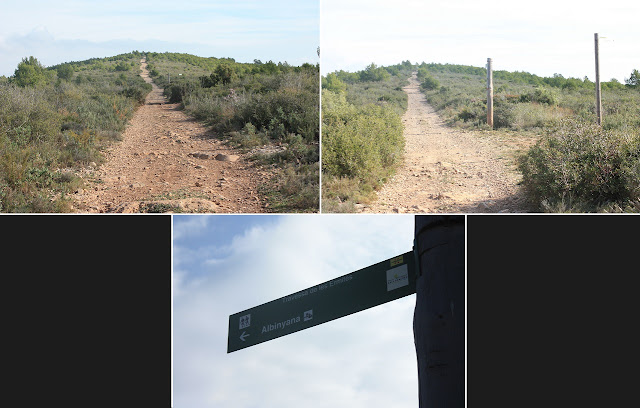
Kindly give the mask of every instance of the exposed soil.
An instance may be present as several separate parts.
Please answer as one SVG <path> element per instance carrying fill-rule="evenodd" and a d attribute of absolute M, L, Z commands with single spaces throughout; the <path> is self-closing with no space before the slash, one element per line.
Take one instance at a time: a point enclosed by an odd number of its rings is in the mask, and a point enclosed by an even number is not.
<path fill-rule="evenodd" d="M 268 172 L 254 167 L 247 159 L 247 154 L 242 154 L 225 145 L 206 128 L 180 110 L 178 104 L 167 104 L 161 90 L 150 79 L 145 59 L 141 62 L 142 78 L 154 88 L 146 100 L 146 104 L 139 108 L 122 136 L 122 141 L 113 144 L 105 153 L 106 162 L 97 169 L 91 168 L 84 172 L 85 188 L 76 192 L 74 209 L 78 212 L 156 212 L 179 211 L 183 212 L 250 213 L 264 212 L 264 203 L 257 193 L 258 187 L 272 176 Z"/>
<path fill-rule="evenodd" d="M 403 89 L 408 95 L 408 108 L 403 117 L 405 142 L 405 156 L 404 163 L 393 178 L 379 191 L 377 200 L 370 205 L 358 205 L 360 212 L 386 213 L 391 212 L 429 213 L 528 212 L 525 201 L 517 185 L 521 178 L 515 167 L 515 154 L 536 142 L 533 137 L 493 131 L 468 131 L 447 127 L 427 101 L 419 89 L 419 83 L 414 73 L 410 80 L 410 84 Z"/>

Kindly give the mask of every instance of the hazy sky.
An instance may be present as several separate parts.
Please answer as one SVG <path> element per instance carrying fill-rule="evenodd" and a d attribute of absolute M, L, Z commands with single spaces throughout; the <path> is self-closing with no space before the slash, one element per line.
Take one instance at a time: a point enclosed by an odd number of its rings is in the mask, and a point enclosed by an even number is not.
<path fill-rule="evenodd" d="M 637 0 L 581 1 L 543 0 L 524 2 L 509 0 L 451 0 L 447 1 L 403 0 L 390 1 L 374 0 L 321 0 L 321 19 L 322 75 L 341 69 L 352 71 L 363 69 L 372 62 L 381 65 L 392 65 L 408 59 L 412 62 L 452 63 L 484 67 L 488 58 L 492 58 L 494 70 L 525 71 L 543 76 L 559 73 L 566 77 L 595 78 L 594 33 L 600 34 L 600 67 L 602 80 L 617 79 L 622 82 L 635 69 L 640 69 L 640 22 L 640 4 Z"/>
<path fill-rule="evenodd" d="M 278 62 L 286 61 L 295 65 L 318 62 L 317 49 L 319 42 L 319 0 L 118 0 L 100 1 L 78 0 L 24 0 L 16 1 L 0 0 L 0 75 L 12 75 L 21 59 L 32 55 L 47 66 L 69 61 L 77 61 L 95 57 L 111 56 L 134 50 L 183 52 L 208 57 L 231 57 L 240 62 L 251 62 L 255 59 Z"/>
<path fill-rule="evenodd" d="M 228 319 L 230 315 L 343 275 L 411 250 L 415 217 L 409 215 L 209 215 L 174 216 L 173 341 L 173 408 L 225 407 L 230 408 L 275 407 L 282 408 L 341 408 L 415 408 L 418 402 L 417 370 L 412 328 L 415 294 L 410 296 L 270 341 L 227 354 Z"/>

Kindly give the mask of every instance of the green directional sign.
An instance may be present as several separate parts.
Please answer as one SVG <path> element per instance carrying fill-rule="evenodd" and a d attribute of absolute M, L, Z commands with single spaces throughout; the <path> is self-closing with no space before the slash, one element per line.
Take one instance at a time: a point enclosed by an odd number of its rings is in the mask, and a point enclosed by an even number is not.
<path fill-rule="evenodd" d="M 283 336 L 348 315 L 412 294 L 416 292 L 416 273 L 414 253 L 411 251 L 312 287 L 229 316 L 228 353 L 248 347 Z"/>

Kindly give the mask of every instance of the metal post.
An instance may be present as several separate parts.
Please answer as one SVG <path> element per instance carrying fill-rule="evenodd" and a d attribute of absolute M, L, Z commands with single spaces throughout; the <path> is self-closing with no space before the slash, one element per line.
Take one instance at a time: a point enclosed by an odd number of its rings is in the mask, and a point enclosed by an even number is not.
<path fill-rule="evenodd" d="M 596 88 L 596 106 L 597 124 L 600 125 L 602 124 L 602 113 L 601 90 L 600 80 L 599 63 L 599 40 L 598 33 L 594 33 L 595 51 L 595 60 L 596 80 L 595 84 Z"/>
<path fill-rule="evenodd" d="M 414 338 L 418 364 L 419 408 L 464 408 L 465 404 L 465 231 L 464 216 L 415 216 L 415 251 L 419 262 L 414 319 Z"/>
<path fill-rule="evenodd" d="M 487 62 L 487 123 L 493 130 L 493 86 L 492 63 L 492 59 L 488 57 Z"/>

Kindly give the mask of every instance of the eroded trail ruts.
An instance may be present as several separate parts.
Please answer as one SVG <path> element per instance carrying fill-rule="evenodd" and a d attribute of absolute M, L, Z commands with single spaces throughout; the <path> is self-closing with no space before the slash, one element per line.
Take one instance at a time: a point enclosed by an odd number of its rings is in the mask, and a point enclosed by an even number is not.
<path fill-rule="evenodd" d="M 378 192 L 378 199 L 369 206 L 361 206 L 361 212 L 387 213 L 392 212 L 433 213 L 446 212 L 450 213 L 497 212 L 527 212 L 523 198 L 519 193 L 517 184 L 521 178 L 514 165 L 514 152 L 532 143 L 531 138 L 510 138 L 497 132 L 477 132 L 457 130 L 447 127 L 427 102 L 419 89 L 419 84 L 415 74 L 410 79 L 410 84 L 403 88 L 408 95 L 408 109 L 403 117 L 405 142 L 405 160 L 395 176 Z"/>
<path fill-rule="evenodd" d="M 265 212 L 257 191 L 258 185 L 271 177 L 268 173 L 255 169 L 243 155 L 226 146 L 218 140 L 202 125 L 179 110 L 179 104 L 166 104 L 161 90 L 151 81 L 144 58 L 141 62 L 142 78 L 154 87 L 144 105 L 139 108 L 122 136 L 122 141 L 115 143 L 105 153 L 106 161 L 98 170 L 90 171 L 85 177 L 86 187 L 75 194 L 75 209 L 79 212 L 138 212 L 176 210 L 187 212 L 246 213 Z"/>

